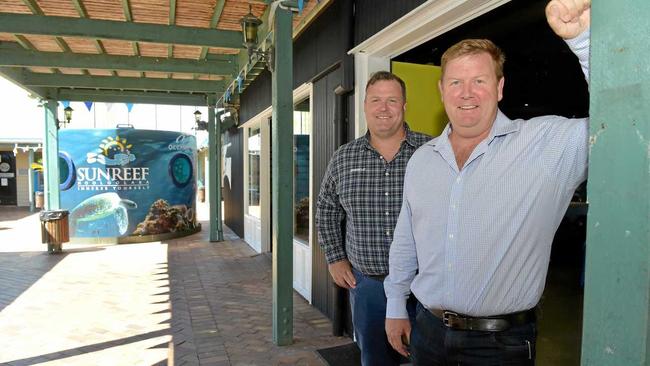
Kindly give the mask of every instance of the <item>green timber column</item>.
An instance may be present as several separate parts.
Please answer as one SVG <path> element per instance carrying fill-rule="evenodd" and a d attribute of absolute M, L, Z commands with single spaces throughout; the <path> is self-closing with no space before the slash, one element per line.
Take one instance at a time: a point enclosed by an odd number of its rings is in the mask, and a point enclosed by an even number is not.
<path fill-rule="evenodd" d="M 44 181 L 44 206 L 46 210 L 56 210 L 60 208 L 59 172 L 58 161 L 58 149 L 57 108 L 58 102 L 55 100 L 49 99 L 44 102 L 45 120 L 43 155 L 43 165 L 45 174 Z"/>
<path fill-rule="evenodd" d="M 210 213 L 210 231 L 209 236 L 211 242 L 223 241 L 221 202 L 221 140 L 220 117 L 222 113 L 215 114 L 215 103 L 213 99 L 209 99 L 208 104 L 208 133 L 209 137 L 208 141 L 209 181 L 209 189 L 208 193 Z"/>
<path fill-rule="evenodd" d="M 34 150 L 30 148 L 28 151 L 28 162 L 29 166 L 28 171 L 28 186 L 29 196 L 30 208 L 30 212 L 35 212 L 35 188 L 34 190 L 35 183 L 33 178 L 34 172 L 32 165 L 34 162 Z"/>
<path fill-rule="evenodd" d="M 633 366 L 650 365 L 650 158 L 650 62 L 650 44 L 647 39 L 650 29 L 650 5 L 647 0 L 629 0 L 624 3 L 612 1 L 596 1 L 592 2 L 590 113 L 590 159 L 588 189 L 589 203 L 582 350 L 581 365 Z"/>
<path fill-rule="evenodd" d="M 272 75 L 272 240 L 273 261 L 272 265 L 273 287 L 273 340 L 276 345 L 290 345 L 293 341 L 293 196 L 293 76 L 292 15 L 290 11 L 278 7 L 275 12 L 273 42 L 275 48 L 274 67 Z"/>
<path fill-rule="evenodd" d="M 43 148 L 43 167 L 45 175 L 44 180 L 44 206 L 45 210 L 56 210 L 60 209 L 60 199 L 58 146 L 58 131 L 57 124 L 58 117 L 57 108 L 58 104 L 57 100 L 47 99 L 44 105 L 45 117 L 45 134 Z M 60 252 L 61 248 L 60 245 L 47 244 L 48 253 Z"/>

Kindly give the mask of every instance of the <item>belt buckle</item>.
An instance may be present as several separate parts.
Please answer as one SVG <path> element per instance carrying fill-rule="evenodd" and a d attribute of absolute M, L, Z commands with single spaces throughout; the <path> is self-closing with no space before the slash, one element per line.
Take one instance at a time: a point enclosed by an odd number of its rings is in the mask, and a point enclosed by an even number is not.
<path fill-rule="evenodd" d="M 451 328 L 452 326 L 450 319 L 451 317 L 456 318 L 458 318 L 459 315 L 457 313 L 450 311 L 445 310 L 443 313 L 442 319 L 443 323 L 446 327 Z"/>

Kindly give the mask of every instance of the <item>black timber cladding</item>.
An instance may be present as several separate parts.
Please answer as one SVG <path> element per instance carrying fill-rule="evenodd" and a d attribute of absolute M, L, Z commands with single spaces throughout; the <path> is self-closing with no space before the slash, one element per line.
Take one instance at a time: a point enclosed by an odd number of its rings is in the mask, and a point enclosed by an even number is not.
<path fill-rule="evenodd" d="M 244 238 L 244 184 L 243 179 L 244 175 L 243 171 L 244 167 L 243 156 L 243 130 L 234 127 L 223 133 L 223 143 L 222 148 L 225 152 L 224 165 L 227 159 L 230 159 L 231 172 L 231 176 L 225 176 L 223 180 L 222 194 L 224 202 L 224 223 L 240 237 Z"/>
<path fill-rule="evenodd" d="M 294 42 L 293 47 L 294 58 L 293 81 L 293 88 L 297 87 L 316 78 L 325 71 L 334 67 L 344 59 L 352 45 L 353 28 L 353 0 L 337 0 L 331 5 Z M 271 74 L 266 70 L 240 95 L 240 124 L 247 121 L 270 106 L 272 102 L 271 89 Z M 349 67 L 353 67 L 352 62 Z"/>
<path fill-rule="evenodd" d="M 425 0 L 355 0 L 355 7 L 354 47 L 366 40 L 425 2 Z"/>
<path fill-rule="evenodd" d="M 249 120 L 267 108 L 271 105 L 271 84 L 272 80 L 271 73 L 265 69 L 240 96 L 240 102 L 239 123 L 243 123 Z"/>

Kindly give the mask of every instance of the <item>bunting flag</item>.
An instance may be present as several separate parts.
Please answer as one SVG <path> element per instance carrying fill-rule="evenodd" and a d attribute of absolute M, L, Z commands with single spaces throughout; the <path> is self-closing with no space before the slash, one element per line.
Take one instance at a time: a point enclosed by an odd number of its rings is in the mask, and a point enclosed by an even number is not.
<path fill-rule="evenodd" d="M 129 113 L 130 113 L 132 109 L 134 104 L 132 103 L 126 103 L 127 109 Z"/>
<path fill-rule="evenodd" d="M 299 12 L 301 15 L 304 8 L 304 1 L 302 0 L 298 0 L 298 4 Z"/>
<path fill-rule="evenodd" d="M 85 101 L 84 103 L 88 110 L 89 111 L 91 111 L 91 107 L 92 109 L 93 102 L 89 101 Z"/>
<path fill-rule="evenodd" d="M 62 104 L 64 108 L 65 108 L 69 107 L 70 103 L 70 101 L 62 101 Z"/>
<path fill-rule="evenodd" d="M 243 77 L 242 79 L 241 75 L 238 75 L 237 79 L 236 79 L 238 86 L 238 93 L 241 93 L 242 91 L 242 87 Z"/>

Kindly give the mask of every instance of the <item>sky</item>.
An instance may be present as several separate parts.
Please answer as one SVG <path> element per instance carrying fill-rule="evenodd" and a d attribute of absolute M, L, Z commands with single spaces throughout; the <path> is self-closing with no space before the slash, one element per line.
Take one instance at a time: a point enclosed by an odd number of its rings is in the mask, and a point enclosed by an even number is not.
<path fill-rule="evenodd" d="M 147 129 L 175 131 L 180 131 L 191 134 L 196 133 L 193 129 L 195 121 L 194 111 L 198 109 L 202 114 L 202 119 L 207 120 L 207 107 L 134 104 L 129 114 L 126 103 L 94 103 L 89 110 L 83 102 L 71 102 L 70 105 L 73 109 L 71 123 L 64 128 L 115 128 L 117 124 L 129 124 L 138 129 Z M 2 124 L 0 131 L 0 139 L 26 139 L 43 138 L 44 124 L 44 111 L 38 99 L 31 98 L 28 92 L 0 76 L 0 120 Z M 60 120 L 64 119 L 63 106 L 62 101 L 59 101 L 58 115 Z"/>

